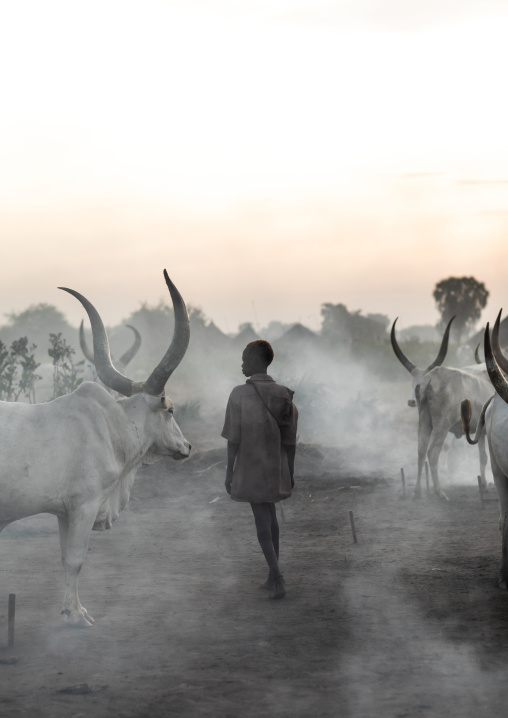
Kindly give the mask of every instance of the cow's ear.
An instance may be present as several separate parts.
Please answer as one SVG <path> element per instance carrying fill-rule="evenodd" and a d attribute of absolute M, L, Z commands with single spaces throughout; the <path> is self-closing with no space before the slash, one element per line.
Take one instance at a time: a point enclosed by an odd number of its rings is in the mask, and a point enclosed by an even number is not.
<path fill-rule="evenodd" d="M 171 400 L 166 396 L 161 396 L 163 397 L 160 397 L 159 409 L 172 412 L 173 411 L 172 404 Z"/>

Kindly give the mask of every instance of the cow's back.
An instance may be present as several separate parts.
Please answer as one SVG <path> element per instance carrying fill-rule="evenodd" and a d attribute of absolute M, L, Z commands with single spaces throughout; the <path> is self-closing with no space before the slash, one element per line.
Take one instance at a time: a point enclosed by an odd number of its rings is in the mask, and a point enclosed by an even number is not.
<path fill-rule="evenodd" d="M 440 422 L 447 423 L 451 425 L 460 421 L 460 402 L 467 397 L 471 400 L 474 421 L 476 421 L 483 405 L 492 394 L 493 390 L 492 386 L 485 371 L 470 372 L 459 369 L 444 367 L 436 367 L 425 376 L 420 385 L 420 395 L 422 403 L 427 403 L 433 418 L 433 423 Z"/>
<path fill-rule="evenodd" d="M 114 457 L 110 439 L 110 422 L 116 420 L 115 402 L 103 388 L 87 382 L 71 394 L 43 404 L 0 402 L 0 521 L 42 512 L 61 513 L 73 496 L 79 495 L 83 498 L 96 494 L 104 475 L 114 470 Z"/>

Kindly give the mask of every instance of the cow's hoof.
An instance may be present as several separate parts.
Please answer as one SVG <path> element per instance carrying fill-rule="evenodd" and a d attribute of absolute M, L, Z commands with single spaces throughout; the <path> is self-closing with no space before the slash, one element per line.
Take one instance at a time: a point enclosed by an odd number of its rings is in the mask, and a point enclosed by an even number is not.
<path fill-rule="evenodd" d="M 73 628 L 87 628 L 92 627 L 93 624 L 83 615 L 81 615 L 73 622 L 72 623 L 68 621 L 68 625 Z"/>
<path fill-rule="evenodd" d="M 65 609 L 61 612 L 67 625 L 73 628 L 87 628 L 92 626 L 93 619 L 84 615 L 84 614 L 77 612 L 72 612 L 68 609 Z"/>
<path fill-rule="evenodd" d="M 80 608 L 80 612 L 86 619 L 88 621 L 92 624 L 95 622 L 93 618 L 84 607 L 81 606 Z"/>

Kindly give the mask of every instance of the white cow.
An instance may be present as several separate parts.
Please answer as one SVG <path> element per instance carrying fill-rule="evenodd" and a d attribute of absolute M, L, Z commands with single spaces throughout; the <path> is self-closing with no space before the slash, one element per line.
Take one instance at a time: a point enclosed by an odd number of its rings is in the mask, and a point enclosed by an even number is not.
<path fill-rule="evenodd" d="M 446 328 L 437 358 L 427 369 L 422 370 L 410 362 L 399 347 L 395 335 L 395 319 L 391 332 L 391 343 L 397 357 L 412 376 L 413 395 L 408 402 L 408 406 L 418 406 L 418 472 L 413 498 L 421 498 L 421 478 L 426 458 L 428 458 L 435 494 L 444 499 L 448 498 L 441 488 L 438 469 L 439 457 L 449 431 L 457 438 L 463 436 L 459 406 L 461 398 L 465 396 L 471 397 L 473 413 L 476 421 L 484 403 L 492 393 L 492 389 L 485 365 L 474 365 L 460 369 L 450 368 L 441 366 L 447 353 L 449 333 L 453 317 Z M 487 488 L 485 473 L 487 457 L 484 440 L 479 442 L 481 484 Z"/>
<path fill-rule="evenodd" d="M 84 305 L 92 325 L 95 360 L 100 379 L 108 386 L 127 397 L 117 401 L 101 386 L 87 381 L 71 394 L 43 404 L 0 403 L 0 530 L 17 519 L 44 512 L 56 515 L 58 519 L 62 560 L 65 573 L 65 592 L 62 612 L 69 625 L 90 626 L 93 620 L 78 598 L 78 577 L 86 554 L 90 531 L 108 529 L 128 502 L 137 469 L 143 463 L 152 463 L 162 456 L 182 459 L 189 456 L 190 448 L 173 417 L 173 405 L 164 392 L 165 383 L 184 357 L 189 341 L 189 320 L 184 301 L 164 270 L 165 279 L 173 301 L 175 320 L 173 339 L 164 357 L 145 382 L 134 382 L 116 370 L 111 362 L 107 335 L 99 314 L 87 299 L 72 289 L 61 288 L 75 296 Z"/>
<path fill-rule="evenodd" d="M 500 505 L 499 527 L 502 535 L 502 561 L 498 583 L 499 587 L 506 590 L 508 586 L 508 382 L 503 374 L 508 372 L 508 359 L 502 354 L 499 344 L 499 333 L 500 313 L 496 321 L 492 334 L 492 342 L 489 336 L 489 323 L 485 329 L 484 346 L 487 369 L 495 392 L 493 396 L 484 406 L 477 426 L 475 439 L 470 438 L 470 427 L 471 405 L 469 398 L 463 400 L 461 406 L 461 413 L 466 437 L 469 443 L 474 444 L 487 434 L 492 471 Z"/>

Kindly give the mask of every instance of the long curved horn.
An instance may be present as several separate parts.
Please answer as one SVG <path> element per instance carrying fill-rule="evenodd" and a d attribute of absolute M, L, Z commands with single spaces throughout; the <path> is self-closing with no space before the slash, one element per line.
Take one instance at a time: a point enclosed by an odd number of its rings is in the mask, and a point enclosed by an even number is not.
<path fill-rule="evenodd" d="M 116 370 L 111 361 L 108 339 L 104 325 L 100 316 L 95 308 L 85 297 L 74 290 L 63 287 L 59 288 L 75 296 L 81 303 L 87 312 L 92 328 L 94 347 L 95 366 L 100 379 L 108 387 L 126 396 L 130 396 L 135 393 L 143 392 L 156 396 L 162 394 L 166 383 L 172 373 L 180 363 L 187 349 L 190 337 L 190 323 L 186 307 L 182 297 L 164 270 L 164 276 L 173 301 L 175 320 L 175 326 L 172 340 L 168 350 L 159 364 L 144 383 L 132 381 Z"/>
<path fill-rule="evenodd" d="M 484 346 L 486 365 L 490 379 L 496 391 L 503 400 L 508 404 L 508 383 L 503 375 L 494 355 L 492 351 L 491 343 L 489 333 L 489 324 L 487 323 L 485 331 Z"/>
<path fill-rule="evenodd" d="M 392 347 L 396 356 L 405 368 L 411 373 L 417 368 L 404 354 L 400 348 L 397 342 L 395 335 L 395 327 L 398 317 L 397 317 L 393 323 L 390 336 Z"/>
<path fill-rule="evenodd" d="M 131 347 L 122 355 L 118 361 L 118 365 L 124 368 L 138 352 L 141 344 L 141 336 L 137 329 L 131 325 L 125 325 L 133 331 L 134 335 L 134 341 Z M 94 363 L 94 355 L 90 350 L 86 341 L 84 330 L 84 320 L 82 320 L 79 329 L 79 338 L 81 350 L 85 357 L 89 362 Z"/>
<path fill-rule="evenodd" d="M 449 337 L 451 325 L 456 315 L 454 315 L 449 321 L 445 330 L 438 355 L 432 364 L 430 364 L 427 368 L 425 372 L 426 373 L 430 371 L 434 368 L 438 366 L 442 365 L 446 356 L 448 347 Z"/>
<path fill-rule="evenodd" d="M 501 348 L 499 338 L 499 334 L 502 310 L 501 308 L 496 319 L 492 332 L 491 341 L 491 345 L 493 353 L 499 366 L 504 373 L 508 375 L 508 359 L 504 355 Z"/>
<path fill-rule="evenodd" d="M 139 350 L 141 343 L 141 335 L 135 327 L 131 325 L 125 325 L 134 332 L 134 341 L 131 347 L 122 355 L 118 361 L 123 367 L 126 367 L 128 363 L 132 360 Z"/>
<path fill-rule="evenodd" d="M 92 351 L 91 353 L 87 344 L 84 331 L 84 320 L 82 320 L 79 329 L 79 337 L 80 345 L 82 352 L 87 360 L 93 364 L 94 362 L 94 357 Z"/>
<path fill-rule="evenodd" d="M 482 362 L 480 358 L 479 352 L 479 348 L 481 343 L 478 343 L 478 344 L 476 347 L 474 354 L 475 360 L 477 364 L 481 364 Z"/>
<path fill-rule="evenodd" d="M 130 396 L 134 393 L 138 392 L 142 390 L 142 385 L 138 382 L 134 382 L 126 377 L 115 369 L 111 361 L 109 345 L 106 331 L 101 318 L 94 306 L 82 295 L 74 290 L 60 286 L 59 288 L 75 296 L 81 303 L 87 312 L 92 328 L 94 352 L 94 363 L 99 377 L 106 386 L 126 396 Z"/>
<path fill-rule="evenodd" d="M 164 268 L 164 277 L 172 299 L 175 320 L 173 337 L 170 345 L 166 353 L 161 361 L 143 385 L 143 391 L 149 394 L 157 396 L 163 392 L 166 383 L 185 355 L 189 343 L 190 335 L 190 323 L 188 313 L 183 299 L 175 286 L 170 280 L 166 270 Z"/>

